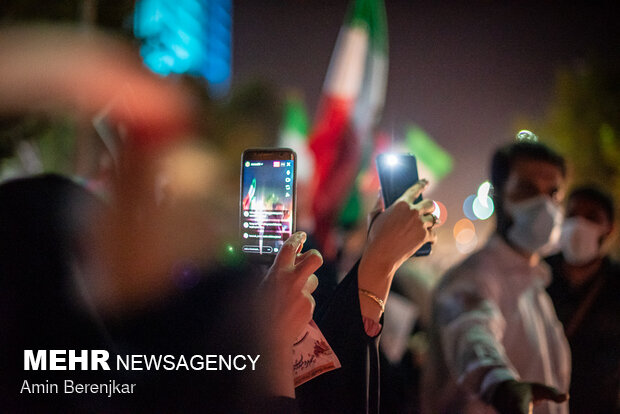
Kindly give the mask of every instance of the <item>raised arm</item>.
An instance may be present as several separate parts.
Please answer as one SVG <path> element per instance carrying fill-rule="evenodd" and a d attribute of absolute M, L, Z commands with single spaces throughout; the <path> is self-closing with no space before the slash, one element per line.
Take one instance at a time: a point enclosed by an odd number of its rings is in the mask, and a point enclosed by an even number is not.
<path fill-rule="evenodd" d="M 429 183 L 425 180 L 421 180 L 410 188 L 393 204 L 383 211 L 382 204 L 380 200 L 373 214 L 368 236 L 359 266 L 358 275 L 358 282 L 361 314 L 365 317 L 378 322 L 383 312 L 383 305 L 387 299 L 394 275 L 397 269 L 419 249 L 425 242 L 434 242 L 436 238 L 433 228 L 436 220 L 432 213 L 434 209 L 434 202 L 429 199 L 414 204 L 415 201 Z"/>

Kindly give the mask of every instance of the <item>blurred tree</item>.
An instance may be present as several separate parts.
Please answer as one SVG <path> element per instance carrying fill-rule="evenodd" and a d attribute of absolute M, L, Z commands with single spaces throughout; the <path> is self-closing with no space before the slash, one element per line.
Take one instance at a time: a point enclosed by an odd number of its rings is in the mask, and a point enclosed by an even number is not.
<path fill-rule="evenodd" d="M 537 129 L 544 141 L 566 156 L 569 161 L 571 176 L 571 186 L 594 184 L 611 193 L 615 199 L 618 212 L 620 201 L 620 62 L 599 62 L 559 70 L 556 77 L 553 99 L 545 118 Z M 620 254 L 620 246 L 616 240 L 615 251 Z"/>

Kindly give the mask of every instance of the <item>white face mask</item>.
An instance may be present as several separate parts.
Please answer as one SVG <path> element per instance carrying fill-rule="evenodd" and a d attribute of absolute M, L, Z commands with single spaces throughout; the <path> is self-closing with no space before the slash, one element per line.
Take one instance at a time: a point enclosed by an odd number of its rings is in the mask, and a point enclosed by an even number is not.
<path fill-rule="evenodd" d="M 603 227 L 582 217 L 576 216 L 565 219 L 562 228 L 562 232 L 560 240 L 560 244 L 563 256 L 567 263 L 576 266 L 583 265 L 590 262 L 599 256 L 600 250 L 600 245 L 599 241 L 604 231 Z"/>
<path fill-rule="evenodd" d="M 512 218 L 513 223 L 508 230 L 507 237 L 514 245 L 527 252 L 543 255 L 550 254 L 557 246 L 561 234 L 562 211 L 548 196 L 540 195 L 535 197 L 514 203 L 508 201 L 505 203 L 506 211 Z"/>

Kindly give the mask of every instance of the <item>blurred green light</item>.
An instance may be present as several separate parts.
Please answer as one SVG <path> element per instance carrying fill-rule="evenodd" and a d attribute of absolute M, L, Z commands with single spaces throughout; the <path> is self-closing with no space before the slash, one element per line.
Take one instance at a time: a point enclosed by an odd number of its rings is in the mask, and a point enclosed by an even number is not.
<path fill-rule="evenodd" d="M 415 125 L 409 127 L 406 134 L 406 140 L 407 146 L 411 153 L 416 156 L 419 161 L 425 164 L 430 171 L 434 174 L 436 179 L 439 180 L 451 172 L 453 168 L 453 160 L 452 156 L 437 144 L 430 135 L 421 128 Z"/>

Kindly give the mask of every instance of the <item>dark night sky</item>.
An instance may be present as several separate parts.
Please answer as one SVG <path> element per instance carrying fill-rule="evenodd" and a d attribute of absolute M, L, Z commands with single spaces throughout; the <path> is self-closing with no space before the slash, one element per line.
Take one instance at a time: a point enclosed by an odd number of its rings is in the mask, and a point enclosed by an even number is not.
<path fill-rule="evenodd" d="M 382 124 L 384 131 L 402 134 L 407 123 L 413 121 L 421 126 L 456 157 L 455 171 L 437 187 L 433 196 L 446 201 L 454 219 L 462 218 L 459 203 L 486 178 L 488 161 L 494 148 L 510 139 L 515 133 L 515 121 L 519 116 L 542 117 L 552 95 L 552 84 L 556 69 L 562 65 L 575 65 L 589 56 L 619 59 L 620 18 L 611 4 L 572 4 L 556 1 L 521 2 L 477 1 L 449 3 L 387 0 L 390 63 L 387 98 Z M 314 112 L 334 44 L 345 14 L 348 1 L 293 0 L 289 1 L 235 1 L 234 6 L 234 81 L 257 77 L 265 78 L 282 87 L 295 87 L 303 90 L 310 112 Z"/>

